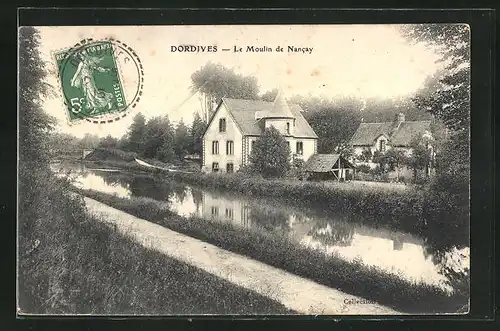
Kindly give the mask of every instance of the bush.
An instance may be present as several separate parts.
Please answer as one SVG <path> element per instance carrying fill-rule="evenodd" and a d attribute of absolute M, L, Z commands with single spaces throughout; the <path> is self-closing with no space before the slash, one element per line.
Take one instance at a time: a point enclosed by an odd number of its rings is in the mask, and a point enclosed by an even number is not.
<path fill-rule="evenodd" d="M 134 152 L 126 152 L 118 149 L 108 148 L 97 148 L 85 158 L 85 160 L 94 161 L 121 161 L 132 162 L 137 158 L 138 154 Z"/>
<path fill-rule="evenodd" d="M 368 165 L 362 164 L 357 166 L 356 171 L 360 173 L 370 173 L 371 169 Z"/>

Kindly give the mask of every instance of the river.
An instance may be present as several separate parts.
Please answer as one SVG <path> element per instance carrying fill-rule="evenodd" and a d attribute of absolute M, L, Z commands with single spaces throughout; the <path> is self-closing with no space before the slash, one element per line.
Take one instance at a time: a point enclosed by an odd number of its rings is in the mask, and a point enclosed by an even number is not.
<path fill-rule="evenodd" d="M 348 216 L 343 217 L 328 215 L 322 210 L 308 210 L 290 205 L 283 201 L 253 198 L 234 193 L 230 194 L 212 190 L 202 189 L 171 181 L 157 181 L 148 176 L 106 169 L 90 169 L 81 164 L 54 165 L 55 170 L 61 173 L 70 172 L 76 186 L 116 195 L 127 198 L 134 197 L 148 197 L 156 200 L 168 202 L 172 210 L 183 216 L 194 216 L 226 222 L 231 222 L 237 226 L 248 227 L 258 227 L 273 230 L 279 229 L 282 234 L 291 236 L 306 246 L 322 251 L 326 254 L 336 253 L 344 259 L 350 261 L 360 261 L 367 265 L 374 266 L 409 280 L 437 285 L 446 288 L 445 279 L 439 272 L 439 266 L 434 263 L 431 256 L 427 252 L 424 238 L 394 230 L 372 227 L 360 224 Z M 450 256 L 450 260 L 461 268 L 468 267 L 469 261 L 468 249 L 460 251 L 455 251 Z"/>

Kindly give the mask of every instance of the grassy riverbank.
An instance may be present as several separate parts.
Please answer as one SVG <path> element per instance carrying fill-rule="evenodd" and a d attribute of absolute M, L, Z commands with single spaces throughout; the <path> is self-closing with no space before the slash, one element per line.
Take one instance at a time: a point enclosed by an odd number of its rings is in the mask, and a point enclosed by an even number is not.
<path fill-rule="evenodd" d="M 427 238 L 429 245 L 439 251 L 445 251 L 455 246 L 469 246 L 469 226 L 468 201 L 460 201 L 455 197 L 444 192 L 438 192 L 425 188 L 410 188 L 403 190 L 389 190 L 383 187 L 355 185 L 354 183 L 310 182 L 277 179 L 273 180 L 250 176 L 238 173 L 232 174 L 211 174 L 180 172 L 173 172 L 141 165 L 135 162 L 115 161 L 93 161 L 96 166 L 109 166 L 129 171 L 144 172 L 162 176 L 200 187 L 240 193 L 248 196 L 279 198 L 298 206 L 304 206 L 326 210 L 336 214 L 352 215 L 361 222 L 374 226 L 386 227 L 418 235 Z"/>
<path fill-rule="evenodd" d="M 19 304 L 22 313 L 35 314 L 199 314 L 207 313 L 224 314 L 253 313 L 273 314 L 290 313 L 285 307 L 278 303 L 193 267 L 142 246 L 95 217 L 87 213 L 81 197 L 69 197 L 68 183 L 52 178 L 48 173 L 44 182 L 37 181 L 30 191 L 21 192 L 21 203 L 25 204 L 19 216 Z"/>
<path fill-rule="evenodd" d="M 328 256 L 320 252 L 309 249 L 286 237 L 268 230 L 253 228 L 248 229 L 225 223 L 198 218 L 185 218 L 177 215 L 169 210 L 168 204 L 147 198 L 136 198 L 126 199 L 99 192 L 87 190 L 80 190 L 83 194 L 111 206 L 134 215 L 220 247 L 249 257 L 342 291 L 368 299 L 401 311 L 417 313 L 454 312 L 463 306 L 467 300 L 466 293 L 457 293 L 453 295 L 449 295 L 439 288 L 421 283 L 414 283 L 376 268 L 364 265 L 362 263 L 346 261 L 337 256 Z"/>

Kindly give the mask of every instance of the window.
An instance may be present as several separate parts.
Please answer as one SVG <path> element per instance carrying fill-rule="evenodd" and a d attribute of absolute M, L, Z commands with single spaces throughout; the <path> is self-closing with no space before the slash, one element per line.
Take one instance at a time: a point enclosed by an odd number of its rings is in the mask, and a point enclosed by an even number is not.
<path fill-rule="evenodd" d="M 234 172 L 234 167 L 233 163 L 227 163 L 226 168 L 226 172 L 230 173 Z"/>
<path fill-rule="evenodd" d="M 229 155 L 233 155 L 234 153 L 234 142 L 232 141 L 227 141 L 226 146 L 226 154 Z"/>
<path fill-rule="evenodd" d="M 219 212 L 219 211 L 218 207 L 214 206 L 211 207 L 211 212 L 212 216 L 218 216 Z"/>
<path fill-rule="evenodd" d="M 233 220 L 233 217 L 234 213 L 233 209 L 229 208 L 226 208 L 225 211 L 225 215 L 226 219 Z"/>
<path fill-rule="evenodd" d="M 286 141 L 288 147 L 290 150 L 290 142 L 288 141 Z"/>
<path fill-rule="evenodd" d="M 219 118 L 219 132 L 226 132 L 226 120 L 225 118 L 221 118 L 220 120 Z"/>
<path fill-rule="evenodd" d="M 381 152 L 385 152 L 386 148 L 386 141 L 382 139 L 382 140 L 379 141 L 379 149 Z"/>
<path fill-rule="evenodd" d="M 251 150 L 253 150 L 255 146 L 256 141 L 255 140 L 251 142 Z"/>
<path fill-rule="evenodd" d="M 219 166 L 218 162 L 213 162 L 212 167 L 212 171 L 214 172 L 218 172 L 219 170 Z"/>
<path fill-rule="evenodd" d="M 212 144 L 212 154 L 219 154 L 219 145 L 218 141 L 213 141 Z"/>
<path fill-rule="evenodd" d="M 296 154 L 303 155 L 303 142 L 297 142 L 296 145 Z"/>
<path fill-rule="evenodd" d="M 289 133 L 290 135 L 290 124 L 288 121 L 286 125 L 287 125 L 286 131 L 288 135 Z"/>

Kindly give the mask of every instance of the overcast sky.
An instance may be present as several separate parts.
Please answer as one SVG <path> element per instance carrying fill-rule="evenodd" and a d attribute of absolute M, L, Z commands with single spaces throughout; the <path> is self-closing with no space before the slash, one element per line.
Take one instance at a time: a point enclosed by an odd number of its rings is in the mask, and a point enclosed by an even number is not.
<path fill-rule="evenodd" d="M 244 75 L 251 74 L 257 76 L 261 94 L 278 86 L 283 88 L 286 96 L 290 97 L 295 94 L 323 96 L 330 98 L 345 96 L 392 98 L 413 94 L 422 84 L 426 77 L 437 71 L 436 56 L 433 50 L 419 45 L 410 46 L 399 33 L 397 25 L 295 25 L 291 26 L 132 26 L 110 27 L 40 27 L 42 57 L 48 62 L 50 74 L 48 81 L 59 90 L 54 63 L 51 53 L 57 50 L 70 47 L 82 39 L 90 37 L 96 39 L 112 37 L 126 43 L 136 51 L 144 66 L 144 93 L 134 112 L 142 112 L 147 118 L 167 114 L 174 122 L 182 119 L 188 123 L 192 120 L 192 111 L 199 102 L 195 96 L 181 108 L 176 107 L 189 96 L 190 75 L 209 61 L 220 63 Z M 90 123 L 68 126 L 61 97 L 53 97 L 45 101 L 46 111 L 59 119 L 60 129 L 80 137 L 89 132 L 104 136 L 108 134 L 119 137 L 125 133 L 131 121 L 132 116 L 116 123 L 99 125 Z M 171 46 L 181 44 L 206 45 L 217 45 L 220 51 L 213 53 L 171 53 Z M 250 45 L 272 47 L 273 53 L 245 53 L 222 52 L 220 48 L 231 48 L 235 45 L 243 47 Z M 278 45 L 286 49 L 288 45 L 313 48 L 311 54 L 273 52 Z"/>

